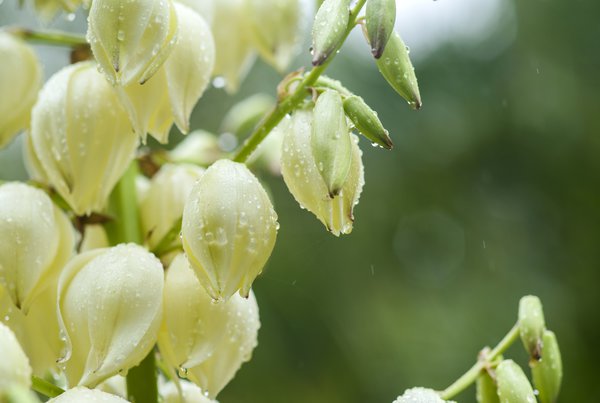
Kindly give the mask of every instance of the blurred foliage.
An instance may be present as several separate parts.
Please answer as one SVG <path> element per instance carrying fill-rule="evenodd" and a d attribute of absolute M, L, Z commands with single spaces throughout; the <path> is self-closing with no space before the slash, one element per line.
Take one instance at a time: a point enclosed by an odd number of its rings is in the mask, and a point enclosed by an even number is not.
<path fill-rule="evenodd" d="M 599 352 L 592 344 L 600 338 L 600 292 L 600 157 L 600 120 L 597 116 L 600 60 L 598 49 L 600 3 L 587 1 L 534 0 L 514 3 L 517 29 L 515 39 L 493 58 L 476 57 L 457 46 L 448 45 L 416 65 L 424 106 L 420 112 L 412 112 L 378 74 L 372 62 L 353 52 L 369 53 L 367 47 L 343 50 L 328 73 L 362 96 L 379 114 L 396 144 L 393 151 L 376 150 L 363 140 L 366 186 L 356 212 L 355 231 L 339 240 L 328 234 L 316 219 L 298 206 L 280 178 L 267 179 L 281 222 L 276 248 L 263 275 L 254 284 L 260 307 L 262 326 L 254 356 L 219 397 L 221 402 L 390 402 L 406 388 L 418 385 L 443 389 L 473 364 L 480 348 L 497 343 L 516 321 L 518 300 L 524 294 L 538 294 L 544 305 L 547 326 L 556 333 L 562 353 L 565 377 L 560 402 L 591 402 Z M 259 63 L 252 71 L 239 94 L 232 98 L 220 90 L 210 89 L 197 107 L 192 126 L 217 131 L 221 118 L 235 101 L 258 91 L 273 93 L 279 76 Z M 14 158 L 6 151 L 1 154 L 0 179 L 16 178 Z M 506 354 L 526 367 L 526 357 L 518 344 Z M 461 402 L 475 402 L 473 387 L 456 398 Z M 308 64 L 308 51 L 298 61 Z"/>

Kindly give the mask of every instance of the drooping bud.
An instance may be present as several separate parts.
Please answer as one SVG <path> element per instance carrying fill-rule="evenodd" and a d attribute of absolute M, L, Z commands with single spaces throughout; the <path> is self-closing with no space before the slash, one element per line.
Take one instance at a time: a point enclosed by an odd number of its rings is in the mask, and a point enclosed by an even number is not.
<path fill-rule="evenodd" d="M 394 90 L 406 100 L 413 109 L 419 109 L 422 104 L 417 81 L 412 64 L 410 60 L 407 48 L 397 32 L 393 32 L 388 41 L 381 58 L 376 59 L 376 65 L 383 76 Z"/>
<path fill-rule="evenodd" d="M 352 153 L 351 148 L 351 140 L 341 97 L 337 91 L 327 90 L 318 97 L 313 110 L 313 121 L 311 137 L 311 148 L 313 157 L 331 198 L 339 194 L 346 180 L 350 167 Z"/>
<path fill-rule="evenodd" d="M 59 321 L 66 343 L 66 351 L 59 363 L 64 366 L 68 384 L 92 387 L 112 376 L 136 366 L 148 353 L 156 341 L 162 314 L 163 268 L 157 258 L 136 244 L 122 244 L 109 249 L 96 249 L 74 257 L 65 268 L 59 280 L 58 298 Z"/>
<path fill-rule="evenodd" d="M 201 16 L 202 16 L 207 23 L 212 24 L 213 19 L 214 15 L 215 1 L 213 0 L 175 0 L 176 2 L 184 5 L 192 9 Z"/>
<path fill-rule="evenodd" d="M 282 172 L 286 185 L 299 204 L 311 212 L 335 235 L 346 234 L 352 232 L 353 216 L 353 208 L 358 202 L 364 183 L 364 174 L 362 162 L 362 153 L 358 146 L 358 139 L 355 135 L 351 135 L 352 154 L 349 172 L 345 182 L 339 194 L 331 199 L 327 186 L 323 180 L 311 149 L 311 139 L 313 120 L 312 111 L 300 110 L 293 113 L 291 120 L 282 120 L 281 127 L 285 134 L 283 139 L 282 156 Z"/>
<path fill-rule="evenodd" d="M 391 149 L 393 144 L 388 132 L 383 126 L 377 115 L 377 113 L 368 106 L 360 96 L 351 95 L 344 100 L 344 110 L 349 119 L 353 122 L 357 130 L 370 141 L 386 149 Z"/>
<path fill-rule="evenodd" d="M 31 140 L 33 153 L 37 162 L 49 182 L 78 215 L 102 210 L 114 186 L 133 159 L 138 140 L 136 135 L 133 131 L 125 110 L 121 107 L 115 91 L 91 62 L 83 62 L 66 67 L 50 78 L 43 88 L 32 112 Z"/>
<path fill-rule="evenodd" d="M 203 175 L 205 169 L 189 164 L 164 164 L 156 175 L 152 178 L 149 189 L 140 201 L 140 215 L 143 233 L 151 250 L 155 247 L 182 216 L 185 203 L 195 182 Z"/>
<path fill-rule="evenodd" d="M 345 38 L 346 31 L 349 20 L 349 8 L 350 0 L 324 0 L 318 10 L 314 20 L 312 32 L 312 63 L 314 66 L 321 65 L 336 49 Z"/>
<path fill-rule="evenodd" d="M 241 296 L 247 296 L 253 281 L 261 272 L 273 249 L 278 227 L 277 216 L 265 191 L 255 176 L 242 164 L 227 160 L 220 160 L 210 166 L 193 188 L 187 201 L 183 212 L 182 233 L 183 246 L 189 260 L 201 284 L 214 299 L 227 299 L 239 290 Z"/>
<path fill-rule="evenodd" d="M 90 389 L 80 386 L 68 390 L 55 398 L 48 400 L 48 403 L 80 403 L 84 402 L 89 403 L 128 403 L 128 401 L 120 397 L 95 389 Z"/>
<path fill-rule="evenodd" d="M 393 31 L 396 17 L 396 0 L 368 0 L 366 7 L 366 24 L 368 35 L 368 41 L 371 47 L 372 54 L 376 59 L 380 58 Z"/>
<path fill-rule="evenodd" d="M 113 84 L 126 85 L 135 81 L 143 83 L 150 79 L 161 66 L 171 51 L 177 37 L 177 20 L 174 6 L 171 0 L 137 0 L 129 1 L 107 0 L 93 0 L 88 19 L 87 39 L 94 55 L 106 77 Z"/>
<path fill-rule="evenodd" d="M 5 391 L 14 386 L 21 386 L 27 388 L 31 387 L 31 368 L 27 357 L 23 351 L 13 332 L 7 326 L 0 322 L 0 357 L 3 357 L 0 361 L 0 392 Z"/>
<path fill-rule="evenodd" d="M 72 254 L 74 242 L 73 230 L 66 216 L 57 208 L 43 191 L 17 182 L 0 185 L 0 232 L 3 236 L 3 240 L 0 244 L 0 282 L 15 305 L 27 313 L 33 300 L 47 287 Z"/>
<path fill-rule="evenodd" d="M 531 358 L 535 359 L 539 358 L 542 346 L 542 339 L 545 328 L 545 321 L 541 302 L 538 297 L 529 295 L 520 299 L 518 316 L 519 330 L 521 339 L 525 348 L 528 352 Z"/>
<path fill-rule="evenodd" d="M 536 399 L 532 387 L 520 366 L 511 360 L 505 360 L 500 363 L 496 369 L 496 377 L 498 389 L 498 396 L 501 403 L 535 403 Z"/>
<path fill-rule="evenodd" d="M 260 121 L 275 105 L 275 100 L 269 95 L 259 93 L 251 96 L 239 102 L 229 109 L 223 120 L 220 128 L 221 132 L 228 132 L 241 137 L 251 132 Z"/>
<path fill-rule="evenodd" d="M 559 394 L 563 373 L 561 355 L 555 335 L 552 331 L 546 330 L 543 335 L 543 346 L 541 352 L 541 357 L 539 361 L 531 361 L 530 363 L 534 384 L 539 393 L 538 399 L 542 403 L 552 403 L 556 402 Z"/>
<path fill-rule="evenodd" d="M 0 31 L 0 71 L 0 128 L 0 149 L 9 143 L 19 131 L 29 126 L 31 108 L 36 100 L 42 77 L 41 68 L 33 49 L 23 41 L 7 33 Z"/>
<path fill-rule="evenodd" d="M 217 160 L 222 157 L 222 151 L 219 146 L 218 138 L 213 134 L 209 132 L 201 130 L 196 130 L 191 133 L 173 149 L 169 152 L 169 156 L 172 161 L 183 163 L 191 163 L 203 166 L 208 166 Z"/>
<path fill-rule="evenodd" d="M 219 0 L 214 2 L 214 18 L 211 26 L 215 44 L 216 56 L 213 75 L 224 80 L 224 82 L 214 81 L 220 86 L 224 85 L 226 90 L 231 93 L 235 92 L 248 72 L 255 59 L 256 54 L 251 45 L 244 9 L 244 0 Z"/>
<path fill-rule="evenodd" d="M 494 381 L 491 377 L 488 372 L 484 372 L 477 377 L 476 384 L 476 398 L 478 403 L 500 403 L 499 399 L 496 385 Z"/>
<path fill-rule="evenodd" d="M 250 359 L 251 354 L 257 343 L 257 335 L 260 325 L 257 305 L 254 295 L 250 290 L 247 299 L 235 294 L 228 300 L 215 303 L 210 295 L 204 289 L 183 255 L 178 255 L 168 269 L 165 282 L 163 326 L 159 335 L 159 347 L 162 355 L 171 366 L 178 369 L 180 375 L 186 377 L 198 385 L 202 391 L 212 398 L 217 395 L 234 376 L 242 364 Z"/>
<path fill-rule="evenodd" d="M 300 28 L 302 7 L 300 0 L 246 0 L 246 11 L 252 43 L 266 62 L 281 72 L 285 71 L 298 50 L 300 39 Z"/>
<path fill-rule="evenodd" d="M 392 403 L 445 403 L 446 401 L 440 398 L 440 396 L 434 390 L 421 387 L 417 387 L 408 389 Z"/>
<path fill-rule="evenodd" d="M 180 394 L 176 384 L 171 382 L 165 384 L 160 387 L 160 394 L 163 398 L 162 403 L 217 403 L 216 401 L 206 397 L 201 389 L 193 383 L 181 380 L 180 379 L 179 384 L 181 388 L 181 394 Z"/>

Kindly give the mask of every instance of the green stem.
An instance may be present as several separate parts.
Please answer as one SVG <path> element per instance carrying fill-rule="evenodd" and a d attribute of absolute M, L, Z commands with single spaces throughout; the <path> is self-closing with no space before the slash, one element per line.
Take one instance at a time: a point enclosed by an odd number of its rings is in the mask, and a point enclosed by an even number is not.
<path fill-rule="evenodd" d="M 181 231 L 182 227 L 182 219 L 181 217 L 175 221 L 172 226 L 169 230 L 162 238 L 159 243 L 150 251 L 159 258 L 175 249 L 179 248 L 179 245 L 174 244 Z"/>
<path fill-rule="evenodd" d="M 88 44 L 84 36 L 58 31 L 38 31 L 26 28 L 18 27 L 12 27 L 7 29 L 8 32 L 27 41 L 35 42 L 50 45 L 75 47 L 84 45 L 87 46 Z"/>
<path fill-rule="evenodd" d="M 140 223 L 137 206 L 137 198 L 135 181 L 139 170 L 137 165 L 137 161 L 133 161 L 117 184 L 111 195 L 111 214 L 117 218 L 106 224 L 107 234 L 112 245 L 129 242 L 142 243 L 142 237 L 140 229 Z"/>
<path fill-rule="evenodd" d="M 304 100 L 307 88 L 313 85 L 323 73 L 334 58 L 339 49 L 356 24 L 358 14 L 366 2 L 366 0 L 358 0 L 356 4 L 350 13 L 349 21 L 344 38 L 338 47 L 327 59 L 324 63 L 313 68 L 304 78 L 296 88 L 293 93 L 277 104 L 271 112 L 246 140 L 233 159 L 235 162 L 245 162 L 252 153 L 270 132 L 278 125 L 281 120 Z"/>
<path fill-rule="evenodd" d="M 158 403 L 157 374 L 154 350 L 152 350 L 137 367 L 135 367 L 129 370 L 126 379 L 128 400 L 133 403 Z"/>
<path fill-rule="evenodd" d="M 31 378 L 32 384 L 32 388 L 34 391 L 50 398 L 56 397 L 65 392 L 64 390 L 57 386 L 43 379 L 33 375 Z"/>
<path fill-rule="evenodd" d="M 486 367 L 487 366 L 511 346 L 519 337 L 519 328 L 517 323 L 498 344 L 494 349 L 480 358 L 477 363 L 457 380 L 443 391 L 439 392 L 440 397 L 445 400 L 451 399 L 475 382 L 477 378 Z"/>

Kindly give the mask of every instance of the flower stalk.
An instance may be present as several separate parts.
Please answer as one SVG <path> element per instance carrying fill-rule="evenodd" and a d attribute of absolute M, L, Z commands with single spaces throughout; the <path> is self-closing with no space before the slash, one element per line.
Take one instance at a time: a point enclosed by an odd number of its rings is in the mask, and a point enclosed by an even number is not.
<path fill-rule="evenodd" d="M 64 390 L 57 386 L 43 379 L 33 375 L 31 378 L 32 384 L 32 388 L 34 391 L 50 398 L 56 397 L 65 392 Z"/>
<path fill-rule="evenodd" d="M 85 36 L 59 31 L 40 31 L 32 29 L 20 27 L 11 27 L 6 29 L 7 32 L 24 40 L 47 45 L 75 47 L 88 46 Z"/>

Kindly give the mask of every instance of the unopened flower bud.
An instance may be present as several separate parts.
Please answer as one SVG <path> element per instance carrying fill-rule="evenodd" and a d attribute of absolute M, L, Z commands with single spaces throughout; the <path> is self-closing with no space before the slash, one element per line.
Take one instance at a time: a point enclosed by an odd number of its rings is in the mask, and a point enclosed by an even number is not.
<path fill-rule="evenodd" d="M 360 96 L 351 95 L 344 100 L 344 110 L 348 117 L 353 123 L 358 131 L 369 140 L 372 144 L 376 144 L 386 149 L 391 149 L 393 144 L 388 132 L 383 126 L 377 115 L 377 113 L 368 106 Z"/>
<path fill-rule="evenodd" d="M 0 185 L 0 232 L 4 237 L 0 245 L 0 282 L 15 305 L 27 313 L 32 302 L 50 283 L 70 257 L 73 250 L 74 240 L 73 230 L 66 216 L 57 208 L 43 191 L 17 182 Z"/>
<path fill-rule="evenodd" d="M 135 81 L 143 83 L 150 79 L 161 66 L 171 51 L 177 36 L 177 20 L 174 6 L 171 0 L 135 0 L 129 1 L 107 0 L 94 0 L 89 13 L 87 38 L 95 57 L 108 80 L 113 84 L 126 85 Z"/>
<path fill-rule="evenodd" d="M 181 380 L 178 383 L 181 388 L 181 395 L 175 383 L 170 382 L 160 387 L 160 393 L 163 399 L 162 403 L 217 403 L 217 402 L 205 396 L 201 389 L 193 383 Z"/>
<path fill-rule="evenodd" d="M 407 389 L 404 393 L 395 400 L 394 403 L 445 403 L 446 401 L 440 398 L 440 396 L 434 390 L 421 387 L 414 387 L 416 388 Z"/>
<path fill-rule="evenodd" d="M 281 72 L 286 69 L 297 52 L 300 39 L 301 5 L 299 0 L 246 0 L 246 11 L 252 42 L 266 62 Z"/>
<path fill-rule="evenodd" d="M 66 67 L 57 73 L 46 83 L 32 112 L 31 144 L 33 153 L 37 162 L 49 182 L 78 215 L 86 214 L 103 209 L 113 188 L 133 159 L 138 140 L 132 128 L 125 110 L 121 107 L 115 91 L 91 62 L 83 62 Z"/>
<path fill-rule="evenodd" d="M 0 392 L 6 391 L 13 386 L 22 386 L 29 389 L 31 383 L 31 368 L 28 359 L 12 331 L 7 326 L 0 322 L 0 357 L 3 357 L 0 361 Z"/>
<path fill-rule="evenodd" d="M 204 174 L 204 169 L 191 164 L 165 164 L 151 180 L 150 187 L 140 202 L 140 214 L 143 233 L 147 238 L 149 249 L 155 248 L 171 228 L 181 219 L 186 201 L 194 184 Z"/>
<path fill-rule="evenodd" d="M 295 112 L 290 120 L 284 120 L 281 127 L 285 134 L 282 149 L 282 172 L 286 185 L 299 204 L 311 212 L 335 235 L 346 234 L 352 232 L 353 216 L 353 208 L 358 202 L 364 183 L 364 174 L 362 162 L 362 153 L 358 146 L 358 139 L 355 135 L 351 135 L 351 144 L 352 154 L 349 172 L 345 182 L 339 194 L 331 199 L 329 191 L 321 175 L 311 149 L 311 137 L 313 122 L 313 115 L 311 111 L 300 110 Z"/>
<path fill-rule="evenodd" d="M 478 403 L 500 403 L 498 395 L 497 388 L 496 384 L 487 371 L 478 376 L 476 383 L 476 398 Z"/>
<path fill-rule="evenodd" d="M 0 80 L 0 136 L 0 148 L 6 145 L 21 130 L 29 126 L 31 108 L 36 100 L 42 77 L 41 68 L 33 49 L 22 40 L 4 32 L 0 32 Z"/>
<path fill-rule="evenodd" d="M 86 225 L 83 234 L 83 238 L 79 247 L 79 251 L 84 252 L 90 250 L 109 247 L 110 246 L 107 234 L 103 226 L 98 224 L 94 224 L 92 225 Z"/>
<path fill-rule="evenodd" d="M 313 23 L 312 36 L 312 64 L 316 66 L 322 64 L 336 49 L 345 38 L 347 26 L 349 21 L 349 8 L 350 0 L 325 0 L 318 9 Z"/>
<path fill-rule="evenodd" d="M 201 16 L 202 16 L 207 23 L 212 24 L 213 19 L 214 15 L 214 11 L 216 0 L 175 0 L 176 2 L 184 5 L 192 9 Z"/>
<path fill-rule="evenodd" d="M 496 369 L 496 377 L 498 388 L 498 394 L 500 403 L 535 403 L 536 399 L 531 385 L 529 381 L 520 366 L 511 360 L 505 360 L 500 363 Z"/>
<path fill-rule="evenodd" d="M 366 24 L 368 35 L 368 41 L 371 47 L 372 54 L 376 59 L 380 58 L 393 31 L 396 17 L 396 0 L 368 0 L 366 7 Z"/>
<path fill-rule="evenodd" d="M 275 104 L 275 100 L 269 95 L 259 93 L 251 96 L 237 103 L 231 107 L 223 119 L 220 129 L 223 132 L 231 133 L 241 137 L 251 132 L 260 121 L 266 116 L 268 112 L 274 108 Z"/>
<path fill-rule="evenodd" d="M 90 403 L 127 403 L 128 401 L 118 396 L 95 389 L 90 389 L 80 386 L 68 390 L 55 398 L 48 400 L 48 403 L 83 403 L 81 402 Z"/>
<path fill-rule="evenodd" d="M 352 144 L 340 94 L 333 90 L 327 90 L 318 97 L 313 110 L 313 121 L 311 137 L 311 150 L 319 172 L 328 190 L 329 196 L 332 198 L 340 193 L 348 175 L 352 158 Z"/>
<path fill-rule="evenodd" d="M 200 282 L 213 299 L 227 299 L 239 290 L 240 295 L 247 296 L 253 281 L 260 274 L 274 247 L 278 226 L 276 213 L 268 196 L 256 177 L 242 164 L 227 160 L 220 160 L 210 166 L 193 188 L 184 208 L 182 227 L 183 247 Z"/>
<path fill-rule="evenodd" d="M 530 362 L 534 384 L 539 393 L 538 399 L 542 403 L 552 403 L 556 402 L 559 394 L 563 373 L 561 356 L 558 344 L 555 335 L 552 331 L 546 330 L 543 335 L 543 345 L 540 360 Z"/>
<path fill-rule="evenodd" d="M 237 91 L 240 83 L 248 72 L 255 59 L 256 55 L 251 45 L 246 19 L 244 4 L 245 0 L 219 0 L 214 2 L 214 18 L 211 26 L 215 45 L 216 56 L 213 75 L 225 81 L 214 81 L 220 86 L 224 86 L 227 91 L 231 93 Z"/>
<path fill-rule="evenodd" d="M 542 339 L 545 328 L 545 321 L 541 302 L 538 297 L 529 295 L 520 299 L 518 318 L 520 336 L 524 346 L 531 358 L 536 359 L 540 357 L 540 353 L 542 346 Z"/>
<path fill-rule="evenodd" d="M 158 330 L 162 316 L 163 268 L 158 259 L 141 247 L 134 244 L 122 244 L 109 249 L 96 249 L 74 257 L 65 268 L 59 280 L 58 298 L 59 321 L 66 344 L 65 355 L 60 360 L 70 385 L 76 385 L 94 387 L 105 379 L 134 367 L 146 356 L 156 342 Z"/>
<path fill-rule="evenodd" d="M 222 156 L 222 152 L 219 146 L 219 140 L 215 135 L 209 132 L 201 130 L 196 130 L 186 136 L 184 140 L 173 149 L 169 153 L 170 160 L 177 162 L 190 163 L 207 166 L 218 160 Z"/>
<path fill-rule="evenodd" d="M 397 32 L 393 32 L 388 41 L 381 57 L 376 62 L 378 69 L 394 90 L 406 100 L 413 109 L 419 109 L 422 104 L 417 81 L 412 63 L 409 57 L 407 48 Z"/>
<path fill-rule="evenodd" d="M 250 290 L 247 299 L 235 294 L 226 301 L 215 303 L 210 295 L 204 289 L 183 255 L 178 255 L 168 269 L 165 282 L 163 326 L 159 335 L 159 347 L 162 355 L 171 366 L 178 369 L 180 375 L 189 379 L 195 383 L 209 396 L 214 398 L 234 376 L 242 364 L 250 359 L 251 354 L 257 343 L 257 335 L 260 325 L 257 305 L 254 295 Z"/>

